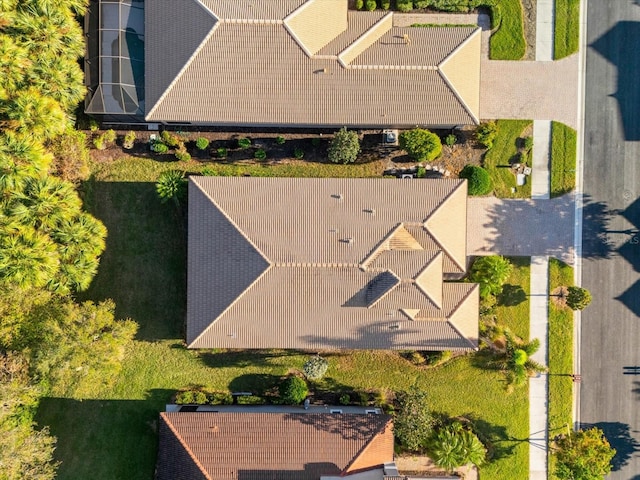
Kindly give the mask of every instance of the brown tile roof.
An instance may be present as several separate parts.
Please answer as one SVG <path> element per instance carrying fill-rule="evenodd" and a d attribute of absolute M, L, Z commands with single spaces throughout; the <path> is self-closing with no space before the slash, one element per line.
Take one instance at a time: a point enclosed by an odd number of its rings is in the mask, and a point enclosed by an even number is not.
<path fill-rule="evenodd" d="M 301 179 L 277 178 L 190 177 L 189 204 L 187 340 L 190 347 L 335 349 L 342 348 L 379 349 L 401 348 L 466 350 L 477 347 L 477 287 L 472 284 L 443 283 L 443 274 L 463 272 L 465 264 L 466 216 L 466 182 L 461 180 L 397 181 L 386 179 Z M 461 308 L 463 303 L 473 306 Z"/>
<path fill-rule="evenodd" d="M 322 475 L 340 475 L 379 467 L 393 460 L 393 438 L 391 418 L 387 415 L 288 413 L 165 412 L 160 414 L 159 445 L 156 480 L 319 480 Z"/>
<path fill-rule="evenodd" d="M 479 28 L 393 28 L 393 14 L 359 12 L 346 13 L 347 0 L 316 0 L 279 2 L 253 0 L 249 3 L 218 0 L 184 1 L 156 0 L 145 8 L 146 30 L 145 77 L 147 120 L 234 125 L 355 126 L 448 126 L 477 123 L 480 62 Z M 410 29 L 411 45 L 405 45 L 401 36 Z"/>

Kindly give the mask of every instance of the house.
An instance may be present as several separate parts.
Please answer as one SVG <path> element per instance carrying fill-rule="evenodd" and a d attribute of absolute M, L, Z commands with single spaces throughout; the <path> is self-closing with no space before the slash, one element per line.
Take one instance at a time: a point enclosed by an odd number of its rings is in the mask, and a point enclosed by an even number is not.
<path fill-rule="evenodd" d="M 478 123 L 479 107 L 481 35 L 478 27 L 408 27 L 402 14 L 382 11 L 369 12 L 347 11 L 348 0 L 157 0 L 145 3 L 141 0 L 91 0 L 86 22 L 88 41 L 85 70 L 88 90 L 85 111 L 109 121 L 175 124 L 269 127 L 415 127 L 449 128 L 460 125 Z"/>
<path fill-rule="evenodd" d="M 160 414 L 158 456 L 155 480 L 337 480 L 341 478 L 357 480 L 382 480 L 384 476 L 384 464 L 394 461 L 392 418 L 385 414 L 358 413 L 337 413 L 306 411 L 299 408 L 286 413 L 279 411 L 278 407 L 271 407 L 269 411 L 260 411 L 258 407 L 241 411 L 225 411 L 222 406 L 218 412 L 164 412 Z M 320 411 L 324 407 L 314 407 Z"/>
<path fill-rule="evenodd" d="M 463 277 L 467 266 L 466 245 L 467 188 L 465 180 L 396 181 L 380 178 L 372 179 L 251 178 L 191 176 L 189 184 L 187 295 L 187 341 L 189 348 L 276 348 L 317 350 L 352 349 L 396 349 L 468 351 L 478 348 L 478 289 L 477 284 L 447 281 Z"/>

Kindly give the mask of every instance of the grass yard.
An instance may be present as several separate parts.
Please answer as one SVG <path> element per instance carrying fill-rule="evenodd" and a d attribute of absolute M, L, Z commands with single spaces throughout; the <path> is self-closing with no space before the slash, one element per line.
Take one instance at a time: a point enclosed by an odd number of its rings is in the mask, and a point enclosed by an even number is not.
<path fill-rule="evenodd" d="M 531 195 L 531 176 L 529 176 L 524 186 L 516 187 L 516 178 L 510 166 L 518 154 L 521 140 L 524 131 L 532 125 L 532 121 L 528 120 L 497 120 L 498 132 L 492 148 L 488 150 L 484 157 L 484 167 L 489 171 L 493 184 L 494 192 L 495 196 L 502 198 L 529 198 Z M 512 188 L 516 188 L 516 192 L 512 192 Z"/>
<path fill-rule="evenodd" d="M 524 34 L 522 7 L 520 0 L 498 0 L 492 10 L 492 27 L 497 29 L 492 34 L 490 40 L 490 58 L 494 60 L 518 60 L 522 58 L 526 51 L 526 46 Z"/>
<path fill-rule="evenodd" d="M 554 59 L 560 59 L 570 55 L 578 51 L 579 45 L 580 11 L 580 0 L 555 0 L 555 17 L 554 40 Z"/>
<path fill-rule="evenodd" d="M 158 413 L 176 390 L 192 385 L 201 385 L 217 390 L 247 390 L 259 393 L 267 390 L 292 369 L 301 369 L 307 354 L 290 351 L 243 352 L 209 351 L 196 352 L 185 349 L 182 339 L 185 308 L 185 240 L 183 215 L 171 204 L 159 204 L 153 182 L 162 170 L 186 165 L 131 159 L 94 165 L 94 176 L 85 186 L 88 207 L 110 230 L 99 273 L 90 289 L 81 297 L 90 299 L 115 298 L 118 317 L 130 317 L 140 324 L 139 335 L 125 358 L 122 371 L 113 385 L 92 391 L 87 397 L 64 397 L 54 391 L 52 397 L 43 399 L 36 418 L 41 425 L 50 425 L 52 433 L 59 438 L 55 457 L 62 462 L 57 475 L 60 480 L 91 478 L 95 480 L 152 480 L 157 444 L 156 430 Z M 503 373 L 483 368 L 475 355 L 459 357 L 438 368 L 428 369 L 416 366 L 393 352 L 362 351 L 329 355 L 330 367 L 327 375 L 315 388 L 333 392 L 348 389 L 372 389 L 399 390 L 417 384 L 429 392 L 433 410 L 452 415 L 468 415 L 479 419 L 479 428 L 494 441 L 497 459 L 482 468 L 482 477 L 494 480 L 508 480 L 528 477 L 528 391 L 526 386 L 506 395 Z M 528 300 L 512 307 L 500 306 L 500 316 L 519 335 L 528 335 Z M 508 283 L 529 291 L 528 260 L 515 259 L 516 267 Z"/>
<path fill-rule="evenodd" d="M 576 160 L 577 134 L 574 129 L 562 123 L 553 121 L 551 135 L 551 196 L 554 197 L 560 196 L 575 189 L 576 183 Z"/>
<path fill-rule="evenodd" d="M 513 333 L 526 340 L 529 339 L 530 325 L 530 304 L 529 300 L 530 286 L 530 257 L 505 257 L 510 260 L 514 268 L 510 276 L 504 285 L 502 294 L 498 296 L 498 305 L 496 308 L 496 316 L 499 322 L 509 326 Z"/>
<path fill-rule="evenodd" d="M 550 438 L 566 430 L 572 423 L 572 399 L 573 383 L 571 377 L 566 375 L 573 373 L 573 312 L 567 308 L 560 308 L 550 301 L 549 306 L 549 398 L 548 421 Z M 549 292 L 560 286 L 568 286 L 573 285 L 573 269 L 559 260 L 550 259 L 549 268 Z M 549 456 L 549 463 L 550 479 L 556 479 L 553 475 L 553 457 Z"/>

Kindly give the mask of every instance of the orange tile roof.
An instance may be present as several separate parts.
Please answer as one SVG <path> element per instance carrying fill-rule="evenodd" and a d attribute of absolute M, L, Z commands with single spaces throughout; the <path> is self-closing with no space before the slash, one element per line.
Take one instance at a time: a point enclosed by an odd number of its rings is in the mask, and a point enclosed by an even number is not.
<path fill-rule="evenodd" d="M 391 417 L 387 415 L 352 414 L 282 413 L 165 412 L 160 414 L 159 445 L 156 480 L 319 480 L 322 475 L 346 475 L 353 472 L 377 468 L 393 460 L 393 437 Z"/>

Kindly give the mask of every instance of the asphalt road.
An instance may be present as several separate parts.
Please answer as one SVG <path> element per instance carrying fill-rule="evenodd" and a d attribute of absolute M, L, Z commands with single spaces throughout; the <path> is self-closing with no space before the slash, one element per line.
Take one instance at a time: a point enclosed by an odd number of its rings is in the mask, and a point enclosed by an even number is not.
<path fill-rule="evenodd" d="M 640 2 L 636 0 L 588 0 L 586 78 L 584 188 L 587 203 L 584 210 L 582 283 L 593 293 L 594 301 L 582 314 L 581 360 L 582 364 L 581 403 L 581 423 L 601 427 L 618 452 L 614 460 L 614 472 L 607 478 L 618 480 L 640 480 L 640 236 L 637 232 L 640 227 Z"/>

